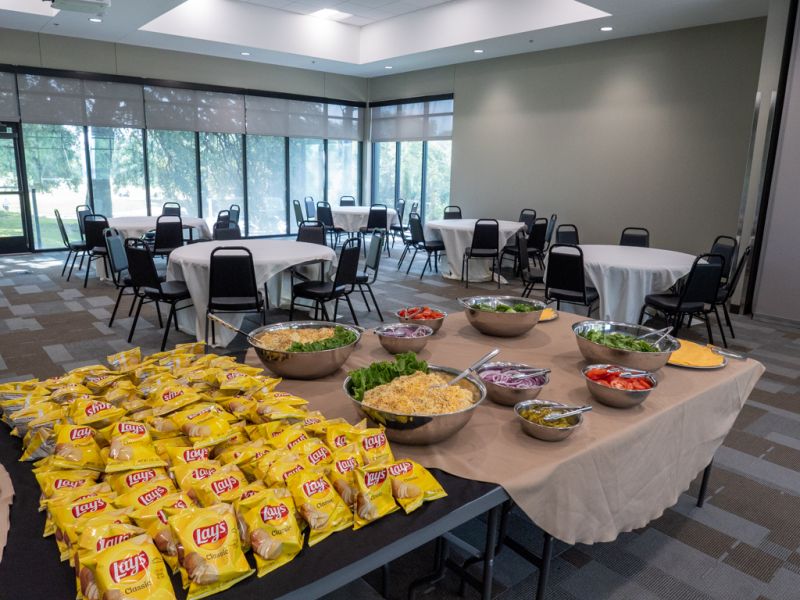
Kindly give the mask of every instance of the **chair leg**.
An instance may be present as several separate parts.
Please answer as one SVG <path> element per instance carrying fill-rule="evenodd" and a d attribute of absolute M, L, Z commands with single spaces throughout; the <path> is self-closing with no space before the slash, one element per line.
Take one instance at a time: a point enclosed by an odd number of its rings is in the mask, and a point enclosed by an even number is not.
<path fill-rule="evenodd" d="M 63 277 L 65 273 L 70 260 L 72 254 L 72 250 L 68 248 L 68 253 L 65 260 L 64 265 L 62 269 L 61 276 Z"/>
<path fill-rule="evenodd" d="M 364 291 L 362 285 L 359 284 L 358 288 L 360 293 L 367 308 L 368 312 L 371 312 L 371 308 Z"/>
<path fill-rule="evenodd" d="M 132 339 L 139 316 L 142 306 L 144 299 L 143 295 L 138 297 L 139 302 L 132 322 L 127 341 L 131 343 Z M 136 297 L 134 300 L 134 305 L 136 302 Z"/>
<path fill-rule="evenodd" d="M 69 281 L 71 277 L 79 252 L 76 251 L 73 255 L 72 261 L 69 270 L 67 277 L 67 281 Z"/>
<path fill-rule="evenodd" d="M 732 326 L 732 322 L 730 316 L 727 306 L 727 303 L 723 303 L 722 305 L 724 317 L 731 334 L 731 338 L 735 339 L 735 334 Z"/>
<path fill-rule="evenodd" d="M 376 310 L 381 321 L 383 322 L 384 320 L 376 299 L 372 290 L 371 285 L 367 284 L 367 289 L 372 299 L 374 304 L 375 304 Z"/>
<path fill-rule="evenodd" d="M 327 312 L 324 302 L 320 301 L 318 301 L 319 305 L 321 309 L 323 318 L 327 321 L 330 321 L 330 318 Z"/>
<path fill-rule="evenodd" d="M 727 348 L 728 346 L 722 322 L 718 310 L 716 303 L 715 305 L 714 303 L 713 308 L 716 318 L 722 339 L 724 348 Z"/>
<path fill-rule="evenodd" d="M 132 316 L 136 303 L 138 296 L 139 289 L 137 288 L 133 288 L 133 297 L 132 302 L 129 308 L 129 310 L 128 317 Z"/>
<path fill-rule="evenodd" d="M 207 347 L 208 344 L 209 334 L 209 320 L 210 322 L 209 315 L 209 310 L 206 311 L 205 319 L 204 340 L 204 341 Z"/>
<path fill-rule="evenodd" d="M 294 293 L 291 298 L 290 308 L 289 319 L 291 322 L 293 319 L 294 313 L 295 299 Z"/>
<path fill-rule="evenodd" d="M 710 311 L 703 314 L 709 340 L 709 344 L 714 344 L 713 335 L 710 323 Z"/>
<path fill-rule="evenodd" d="M 399 259 L 397 267 L 397 270 L 401 270 L 400 269 L 408 251 L 408 246 L 405 246 L 405 247 Z"/>
<path fill-rule="evenodd" d="M 469 264 L 470 260 L 469 257 L 465 257 L 465 271 L 466 273 L 465 278 L 466 288 L 470 287 L 469 286 Z"/>
<path fill-rule="evenodd" d="M 640 311 L 639 319 L 638 320 L 638 324 L 643 324 L 644 315 L 645 315 L 646 304 L 644 305 L 643 305 Z"/>
<path fill-rule="evenodd" d="M 158 317 L 159 323 L 159 327 L 162 328 L 163 324 L 162 317 L 160 309 L 160 304 L 158 300 L 155 301 L 156 310 Z"/>
<path fill-rule="evenodd" d="M 78 269 L 79 271 L 83 269 L 84 258 L 87 256 L 87 252 L 84 251 L 81 255 L 81 258 Z"/>
<path fill-rule="evenodd" d="M 88 260 L 84 278 L 84 283 L 83 287 L 86 288 L 88 284 L 88 281 L 89 273 L 91 269 L 92 259 L 91 255 L 90 255 Z"/>
<path fill-rule="evenodd" d="M 355 325 L 359 325 L 354 309 L 349 297 L 349 294 L 345 294 L 344 296 L 349 308 Z"/>
<path fill-rule="evenodd" d="M 117 311 L 125 288 L 120 286 L 117 298 L 110 318 L 109 325 L 110 328 L 113 325 L 114 319 Z"/>
<path fill-rule="evenodd" d="M 494 274 L 496 268 L 497 284 L 497 289 L 499 290 L 501 286 L 500 280 L 501 272 L 499 261 L 498 262 L 494 256 L 492 259 L 492 269 Z"/>
<path fill-rule="evenodd" d="M 432 254 L 428 253 L 427 258 L 420 276 L 420 279 L 422 279 L 427 269 L 430 265 L 431 261 L 431 255 Z"/>
<path fill-rule="evenodd" d="M 161 349 L 162 353 L 165 350 L 171 323 L 173 317 L 175 312 L 175 304 L 170 302 L 170 309 L 167 320 L 166 325 L 164 328 L 164 334 L 162 340 Z"/>
<path fill-rule="evenodd" d="M 406 273 L 408 275 L 416 257 L 418 250 L 419 249 L 415 248 Z"/>
<path fill-rule="evenodd" d="M 333 318 L 333 320 L 334 324 L 337 320 L 338 316 L 338 309 L 339 299 L 338 296 L 335 300 Z"/>

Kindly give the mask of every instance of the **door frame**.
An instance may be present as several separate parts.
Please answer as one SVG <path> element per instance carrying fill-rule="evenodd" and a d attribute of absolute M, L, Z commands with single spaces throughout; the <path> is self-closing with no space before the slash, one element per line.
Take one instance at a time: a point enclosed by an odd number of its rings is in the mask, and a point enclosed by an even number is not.
<path fill-rule="evenodd" d="M 20 124 L 15 122 L 0 122 L 0 138 L 12 139 L 14 143 L 15 158 L 17 171 L 19 200 L 23 234 L 21 243 L 17 242 L 9 242 L 5 240 L 17 240 L 19 237 L 0 237 L 0 254 L 24 253 L 32 251 L 33 247 L 32 225 L 26 172 L 25 167 L 21 128 Z"/>

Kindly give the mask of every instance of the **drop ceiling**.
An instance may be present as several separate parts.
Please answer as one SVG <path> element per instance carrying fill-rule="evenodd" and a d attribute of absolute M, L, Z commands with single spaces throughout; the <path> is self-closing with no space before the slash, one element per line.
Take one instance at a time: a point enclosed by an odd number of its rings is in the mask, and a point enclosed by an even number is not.
<path fill-rule="evenodd" d="M 86 14 L 54 10 L 40 0 L 0 0 L 0 27 L 180 51 L 359 76 L 372 77 L 476 60 L 767 15 L 768 0 L 325 0 L 113 0 L 101 23 L 90 23 Z M 341 20 L 327 20 L 310 15 L 323 8 L 330 8 L 352 15 Z M 613 32 L 599 31 L 604 26 L 613 26 Z"/>

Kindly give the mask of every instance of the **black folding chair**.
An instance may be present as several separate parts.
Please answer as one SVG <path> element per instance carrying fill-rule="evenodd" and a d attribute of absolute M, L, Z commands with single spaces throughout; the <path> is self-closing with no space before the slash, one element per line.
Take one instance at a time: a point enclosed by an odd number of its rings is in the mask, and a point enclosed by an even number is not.
<path fill-rule="evenodd" d="M 85 236 L 84 221 L 85 217 L 93 212 L 88 205 L 84 204 L 85 205 L 78 205 L 76 208 L 76 214 L 80 233 L 82 240 Z"/>
<path fill-rule="evenodd" d="M 650 234 L 648 229 L 637 227 L 625 227 L 622 232 L 619 244 L 620 246 L 643 247 L 647 248 L 650 244 Z"/>
<path fill-rule="evenodd" d="M 356 206 L 356 200 L 354 196 L 346 195 L 340 197 L 339 202 L 339 206 L 343 207 L 350 206 Z"/>
<path fill-rule="evenodd" d="M 523 209 L 520 213 L 518 221 L 526 225 L 524 232 L 520 232 L 505 245 L 502 250 L 500 256 L 500 267 L 502 270 L 502 264 L 506 255 L 510 255 L 514 261 L 513 273 L 517 273 L 518 265 L 518 246 L 516 238 L 521 235 L 529 236 L 528 242 L 533 233 L 533 228 L 536 221 L 536 211 L 533 209 Z"/>
<path fill-rule="evenodd" d="M 731 271 L 735 262 L 736 254 L 738 247 L 738 242 L 736 238 L 725 235 L 721 235 L 716 237 L 711 247 L 710 254 L 716 254 L 722 256 L 725 262 L 722 274 L 722 283 L 726 283 L 730 277 Z"/>
<path fill-rule="evenodd" d="M 157 218 L 153 248 L 153 254 L 159 256 L 167 256 L 174 250 L 184 245 L 183 230 L 182 220 L 180 216 L 167 215 L 163 215 Z"/>
<path fill-rule="evenodd" d="M 526 227 L 526 233 L 530 234 L 537 217 L 537 213 L 535 209 L 526 208 L 521 210 L 518 221 L 525 223 Z"/>
<path fill-rule="evenodd" d="M 210 254 L 209 299 L 206 309 L 205 328 L 205 341 L 208 345 L 209 315 L 217 313 L 256 313 L 261 315 L 262 325 L 266 323 L 266 308 L 263 296 L 257 285 L 252 254 L 248 248 L 237 246 L 216 247 Z M 215 344 L 215 323 L 211 319 L 211 333 L 212 345 Z"/>
<path fill-rule="evenodd" d="M 241 239 L 242 237 L 241 231 L 238 224 L 231 222 L 227 224 L 227 226 L 219 224 L 221 223 L 217 221 L 214 225 L 212 234 L 214 240 L 232 240 Z"/>
<path fill-rule="evenodd" d="M 450 205 L 445 207 L 443 217 L 445 220 L 456 219 L 462 219 L 462 212 L 460 207 L 455 205 Z"/>
<path fill-rule="evenodd" d="M 556 244 L 579 245 L 579 235 L 577 227 L 572 224 L 562 224 L 557 227 L 556 232 Z"/>
<path fill-rule="evenodd" d="M 84 229 L 86 248 L 85 255 L 87 259 L 87 263 L 84 278 L 84 283 L 83 288 L 87 287 L 89 274 L 92 262 L 103 259 L 106 278 L 109 276 L 107 263 L 104 259 L 106 258 L 107 254 L 103 233 L 104 229 L 108 228 L 108 222 L 105 216 L 97 214 L 90 214 L 85 216 L 84 221 Z"/>
<path fill-rule="evenodd" d="M 378 275 L 380 263 L 382 246 L 386 241 L 386 235 L 382 232 L 375 232 L 372 236 L 367 253 L 363 274 L 357 276 L 356 283 L 358 287 L 369 313 L 371 312 L 370 305 L 364 292 L 365 288 L 368 292 L 374 304 L 380 320 L 384 320 L 371 286 L 376 280 Z"/>
<path fill-rule="evenodd" d="M 62 270 L 61 275 L 63 277 L 68 265 L 73 254 L 77 255 L 86 252 L 86 245 L 83 241 L 79 242 L 71 242 L 59 211 L 58 209 L 54 210 L 60 234 L 64 245 L 68 252 Z M 69 281 L 72 271 L 71 267 L 66 280 Z"/>
<path fill-rule="evenodd" d="M 295 219 L 297 227 L 299 227 L 301 223 L 305 220 L 305 216 L 304 216 L 302 207 L 298 199 L 294 199 L 292 202 Z"/>
<path fill-rule="evenodd" d="M 406 227 L 403 224 L 405 208 L 405 200 L 401 199 L 398 199 L 395 208 L 399 222 L 390 226 L 389 232 L 392 237 L 392 243 L 393 247 L 398 235 L 401 237 L 401 240 L 405 240 Z"/>
<path fill-rule="evenodd" d="M 368 216 L 367 225 L 358 229 L 357 235 L 360 239 L 366 256 L 366 242 L 365 237 L 367 233 L 373 233 L 379 231 L 384 233 L 388 233 L 388 210 L 386 206 L 382 204 L 375 204 L 370 207 Z M 385 245 L 388 254 L 390 257 L 389 245 Z"/>
<path fill-rule="evenodd" d="M 162 216 L 181 217 L 181 205 L 176 202 L 165 202 L 162 206 Z"/>
<path fill-rule="evenodd" d="M 728 307 L 728 305 L 737 287 L 752 252 L 752 247 L 748 246 L 744 251 L 742 255 L 731 279 L 726 283 L 721 283 L 717 296 L 716 303 L 722 307 L 726 323 L 730 331 L 732 338 L 736 337 L 733 329 Z M 724 330 L 720 326 L 723 343 L 727 347 Z"/>
<path fill-rule="evenodd" d="M 130 278 L 126 275 L 128 267 L 124 238 L 118 230 L 113 228 L 106 228 L 103 233 L 107 254 L 107 260 L 113 283 L 118 291 L 114 307 L 109 322 L 109 327 L 113 326 L 114 319 L 123 295 L 129 295 L 134 296 L 134 302 L 131 303 L 131 312 L 135 301 L 135 290 L 132 290 L 130 294 L 126 294 L 125 290 L 131 286 Z"/>
<path fill-rule="evenodd" d="M 562 302 L 584 306 L 588 308 L 587 316 L 591 315 L 594 304 L 599 301 L 599 294 L 595 288 L 586 285 L 584 268 L 583 253 L 579 246 L 568 244 L 554 244 L 549 249 L 545 281 L 545 298 L 549 301 L 556 300 L 558 310 Z"/>
<path fill-rule="evenodd" d="M 531 258 L 528 246 L 528 239 L 523 235 L 519 235 L 516 240 L 517 246 L 517 256 L 521 257 L 519 263 L 519 270 L 523 285 L 522 297 L 527 297 L 533 292 L 535 284 L 544 283 L 544 270 L 538 268 L 532 269 L 530 265 Z"/>
<path fill-rule="evenodd" d="M 232 204 L 229 209 L 229 214 L 230 222 L 238 225 L 239 221 L 241 207 L 237 204 Z"/>
<path fill-rule="evenodd" d="M 170 304 L 170 309 L 162 340 L 161 351 L 164 351 L 173 318 L 176 331 L 179 331 L 176 312 L 192 306 L 191 302 L 179 308 L 176 306 L 179 302 L 191 299 L 187 286 L 184 281 L 170 281 L 162 282 L 158 274 L 151 251 L 143 240 L 128 239 L 125 246 L 131 285 L 135 291 L 138 298 L 138 302 L 127 341 L 131 343 L 143 303 L 155 302 L 160 325 L 162 325 L 159 303 L 164 302 Z"/>
<path fill-rule="evenodd" d="M 306 212 L 306 216 L 308 220 L 316 218 L 316 209 L 314 199 L 310 196 L 305 196 L 304 201 Z"/>
<path fill-rule="evenodd" d="M 406 272 L 408 275 L 419 250 L 425 251 L 427 255 L 427 259 L 419 278 L 423 277 L 428 267 L 431 266 L 431 258 L 433 257 L 433 269 L 438 272 L 439 254 L 445 250 L 445 246 L 441 240 L 426 241 L 423 228 L 419 214 L 415 212 L 411 212 L 409 216 L 410 238 L 407 243 L 398 263 L 398 270 L 400 269 L 405 257 L 409 250 L 413 248 L 414 252 L 412 256 Z"/>
<path fill-rule="evenodd" d="M 478 219 L 475 223 L 471 245 L 466 248 L 462 260 L 462 278 L 465 282 L 465 286 L 469 288 L 469 264 L 470 260 L 475 258 L 484 259 L 492 258 L 492 262 L 491 271 L 493 276 L 497 275 L 497 287 L 500 288 L 499 249 L 499 222 L 494 219 Z"/>
<path fill-rule="evenodd" d="M 335 249 L 338 245 L 340 236 L 346 234 L 344 229 L 335 225 L 331 207 L 329 203 L 324 201 L 317 202 L 317 219 L 324 227 L 325 231 L 330 237 L 330 246 Z"/>
<path fill-rule="evenodd" d="M 544 250 L 548 250 L 552 242 L 552 237 L 555 230 L 556 225 L 557 221 L 557 216 L 554 212 L 549 218 L 547 227 L 545 235 L 545 246 Z"/>
<path fill-rule="evenodd" d="M 676 336 L 683 323 L 684 318 L 689 317 L 688 326 L 691 326 L 692 317 L 698 317 L 705 321 L 709 342 L 714 343 L 713 335 L 710 323 L 710 313 L 714 312 L 721 330 L 721 323 L 717 307 L 717 299 L 722 276 L 725 271 L 725 257 L 719 254 L 704 254 L 696 258 L 680 293 L 650 294 L 645 297 L 645 301 L 640 312 L 639 323 L 643 322 L 648 307 L 664 315 L 668 324 L 674 327 L 671 335 Z"/>
<path fill-rule="evenodd" d="M 349 296 L 354 291 L 358 274 L 358 267 L 360 251 L 360 240 L 356 238 L 350 238 L 344 242 L 340 251 L 337 270 L 333 282 L 325 281 L 306 281 L 292 285 L 292 298 L 290 308 L 290 320 L 293 320 L 295 304 L 297 298 L 312 300 L 314 304 L 314 318 L 317 319 L 320 309 L 325 320 L 331 321 L 324 302 L 335 301 L 334 312 L 334 323 L 337 317 L 339 299 L 344 297 L 350 310 L 354 323 L 358 326 L 358 321 Z"/>
<path fill-rule="evenodd" d="M 224 228 L 229 226 L 231 222 L 236 222 L 231 218 L 231 214 L 230 210 L 223 209 L 219 211 L 215 225 Z"/>

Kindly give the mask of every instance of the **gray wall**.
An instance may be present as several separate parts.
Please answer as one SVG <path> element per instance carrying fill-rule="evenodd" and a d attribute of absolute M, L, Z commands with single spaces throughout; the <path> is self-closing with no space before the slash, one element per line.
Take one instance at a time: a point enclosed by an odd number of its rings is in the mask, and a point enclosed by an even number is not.
<path fill-rule="evenodd" d="M 650 228 L 653 245 L 696 253 L 707 249 L 717 232 L 735 235 L 764 31 L 763 18 L 611 41 L 453 66 L 370 80 L 370 100 L 407 97 L 451 91 L 455 93 L 452 200 L 471 216 L 513 218 L 524 207 L 534 207 L 544 216 L 556 211 L 561 223 L 576 223 L 585 242 L 617 243 L 622 226 L 639 225 Z"/>
<path fill-rule="evenodd" d="M 800 20 L 799 16 L 796 30 L 781 126 L 779 143 L 768 209 L 754 305 L 754 315 L 788 320 L 800 323 L 800 252 L 798 248 L 798 233 L 800 229 L 800 122 Z"/>

